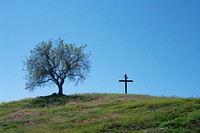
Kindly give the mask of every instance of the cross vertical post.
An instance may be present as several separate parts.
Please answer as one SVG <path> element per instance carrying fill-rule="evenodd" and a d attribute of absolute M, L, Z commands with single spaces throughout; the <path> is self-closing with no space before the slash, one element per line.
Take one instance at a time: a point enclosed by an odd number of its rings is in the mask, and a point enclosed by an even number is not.
<path fill-rule="evenodd" d="M 124 77 L 126 79 L 124 80 L 119 80 L 119 82 L 124 82 L 125 84 L 125 94 L 127 94 L 127 82 L 133 82 L 133 80 L 128 80 L 128 77 L 126 73 Z"/>

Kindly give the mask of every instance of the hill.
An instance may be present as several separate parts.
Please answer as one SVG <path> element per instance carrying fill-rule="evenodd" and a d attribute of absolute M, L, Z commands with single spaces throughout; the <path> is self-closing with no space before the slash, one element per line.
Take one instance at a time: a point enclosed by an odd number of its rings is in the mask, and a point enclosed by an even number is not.
<path fill-rule="evenodd" d="M 194 98 L 179 98 L 159 97 L 155 97 L 140 95 L 107 94 L 79 94 L 81 95 L 62 96 L 64 97 L 50 96 L 27 99 L 0 104 L 0 132 L 34 133 L 38 133 L 73 132 L 81 132 L 93 132 L 91 133 L 100 132 L 144 132 L 148 133 L 155 132 L 183 132 L 187 133 L 194 132 L 200 132 L 200 99 Z"/>

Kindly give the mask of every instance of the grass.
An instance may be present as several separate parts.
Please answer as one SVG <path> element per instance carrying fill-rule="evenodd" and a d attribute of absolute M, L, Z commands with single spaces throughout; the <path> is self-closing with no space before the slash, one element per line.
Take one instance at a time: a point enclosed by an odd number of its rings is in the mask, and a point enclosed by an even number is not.
<path fill-rule="evenodd" d="M 179 98 L 159 97 L 155 97 L 140 95 L 109 94 L 108 94 L 79 94 L 81 95 L 61 96 L 63 97 L 51 96 L 41 97 L 5 103 L 0 104 L 0 132 L 13 133 L 63 133 L 67 132 L 72 133 L 109 133 L 133 132 L 140 133 L 161 133 L 165 132 L 170 133 L 183 132 L 187 133 L 200 132 L 200 99 L 194 98 Z"/>

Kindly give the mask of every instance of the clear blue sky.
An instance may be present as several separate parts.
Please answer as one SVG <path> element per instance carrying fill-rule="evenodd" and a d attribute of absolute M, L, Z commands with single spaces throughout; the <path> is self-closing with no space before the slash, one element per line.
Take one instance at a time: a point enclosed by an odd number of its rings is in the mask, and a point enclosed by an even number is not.
<path fill-rule="evenodd" d="M 51 88 L 47 87 L 35 90 L 35 92 L 31 93 L 24 89 L 25 85 L 23 66 L 23 62 L 35 45 L 43 41 L 60 38 L 64 39 L 66 43 L 74 43 L 78 45 L 87 44 L 87 50 L 92 52 L 91 60 L 92 66 L 90 74 L 88 78 L 83 84 L 79 84 L 76 88 L 73 83 L 65 83 L 64 90 L 64 94 L 85 93 L 124 93 L 124 84 L 117 81 L 122 78 L 126 72 L 130 79 L 134 79 L 134 83 L 128 84 L 128 93 L 137 94 L 144 94 L 160 96 L 176 96 L 185 97 L 200 96 L 200 1 L 198 0 L 95 0 L 0 0 L 0 59 L 1 63 L 0 68 L 0 102 L 22 99 L 28 97 L 34 97 L 44 95 L 49 95 L 57 91 L 56 86 Z"/>

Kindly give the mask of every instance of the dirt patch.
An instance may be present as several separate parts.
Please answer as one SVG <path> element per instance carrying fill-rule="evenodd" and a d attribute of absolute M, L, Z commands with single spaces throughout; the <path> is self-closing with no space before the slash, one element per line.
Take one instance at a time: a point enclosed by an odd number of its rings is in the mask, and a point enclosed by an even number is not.
<path fill-rule="evenodd" d="M 54 117 L 50 120 L 55 124 L 62 123 L 66 121 L 61 118 L 63 117 L 57 116 Z"/>
<path fill-rule="evenodd" d="M 76 124 L 89 123 L 93 123 L 98 122 L 112 118 L 115 118 L 120 115 L 116 113 L 112 114 L 109 114 L 103 117 L 98 116 L 96 117 L 83 120 L 81 120 L 79 119 L 74 121 L 73 123 Z"/>
<path fill-rule="evenodd" d="M 21 110 L 8 114 L 0 119 L 2 119 L 2 120 L 15 122 L 27 120 L 34 117 L 42 116 L 43 114 L 38 113 L 34 112 L 28 112 L 28 110 L 26 109 L 22 109 L 24 110 Z"/>

